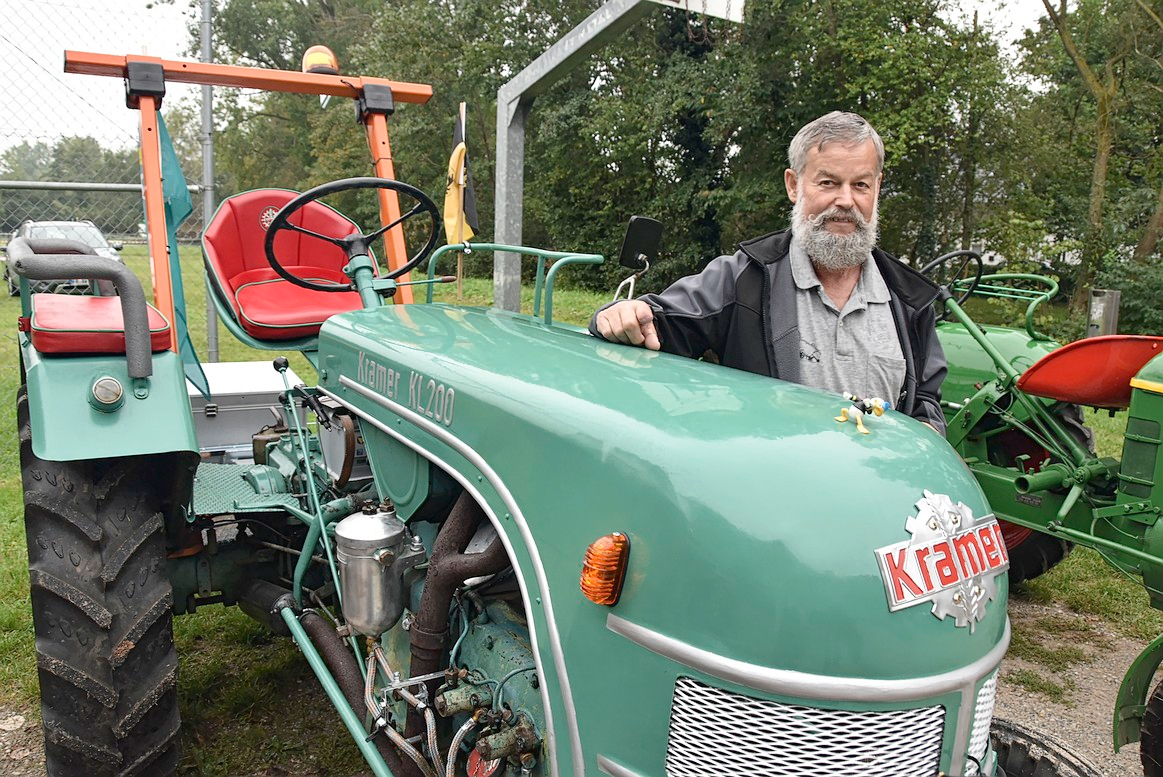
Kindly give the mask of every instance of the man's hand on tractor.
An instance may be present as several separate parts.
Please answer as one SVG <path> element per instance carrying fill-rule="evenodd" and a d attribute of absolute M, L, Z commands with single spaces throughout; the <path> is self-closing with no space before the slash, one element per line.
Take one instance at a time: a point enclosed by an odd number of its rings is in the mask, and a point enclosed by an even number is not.
<path fill-rule="evenodd" d="M 624 300 L 610 306 L 599 313 L 596 318 L 596 326 L 602 337 L 609 341 L 644 347 L 656 351 L 660 350 L 660 342 L 654 323 L 653 311 L 648 304 L 640 300 Z"/>

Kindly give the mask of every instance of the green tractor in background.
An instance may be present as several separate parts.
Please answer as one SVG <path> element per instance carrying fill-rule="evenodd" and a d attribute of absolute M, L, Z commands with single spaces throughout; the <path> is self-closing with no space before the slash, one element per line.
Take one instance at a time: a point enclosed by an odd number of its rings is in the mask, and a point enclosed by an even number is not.
<path fill-rule="evenodd" d="M 236 605 L 298 645 L 374 775 L 649 776 L 665 775 L 1037 775 L 1086 777 L 1095 773 L 1030 732 L 992 721 L 999 666 L 1010 641 L 1006 544 L 983 490 L 951 446 L 913 419 L 891 413 L 869 421 L 871 435 L 833 420 L 843 403 L 821 392 L 691 360 L 605 343 L 552 318 L 553 281 L 558 271 L 602 257 L 482 243 L 471 250 L 507 250 L 539 258 L 533 315 L 445 304 L 404 304 L 463 243 L 436 249 L 439 214 L 425 193 L 392 179 L 385 121 L 397 102 L 425 102 L 427 86 L 374 79 L 66 52 L 67 71 L 125 78 L 129 104 L 141 111 L 145 197 L 154 283 L 152 307 L 132 272 L 68 242 L 14 241 L 8 249 L 22 288 L 20 438 L 32 601 L 49 775 L 170 775 L 176 767 L 179 728 L 172 618 L 207 605 Z M 246 344 L 279 354 L 263 366 L 207 365 L 209 392 L 188 385 L 164 198 L 156 113 L 168 80 L 350 97 L 367 131 L 377 177 L 346 179 L 300 193 L 261 189 L 224 200 L 202 237 L 208 284 L 224 325 Z M 366 232 L 320 199 L 350 191 L 376 192 L 384 225 Z M 101 279 L 117 286 L 113 297 L 30 295 L 27 282 L 56 277 Z M 622 257 L 633 266 L 656 251 L 657 227 L 641 220 L 626 233 Z M 1052 462 L 1023 475 L 1027 493 L 1058 489 L 1071 472 Z M 302 352 L 319 374 L 314 386 L 298 381 L 284 355 Z M 404 250 L 404 226 L 426 226 L 418 252 Z M 381 237 L 387 246 L 382 265 L 371 249 Z M 409 279 L 427 261 L 427 279 Z"/>
<path fill-rule="evenodd" d="M 1163 337 L 1124 335 L 1091 337 L 1062 346 L 1035 330 L 1036 309 L 1058 294 L 1056 281 L 1041 275 L 1000 273 L 984 276 L 980 253 L 963 249 L 931 261 L 922 271 L 941 278 L 945 318 L 937 328 L 951 368 L 941 391 L 948 425 L 947 437 L 979 481 L 999 522 L 1010 553 L 1010 584 L 1037 577 L 1062 560 L 1074 542 L 1096 549 L 1114 568 L 1142 580 L 1153 608 L 1163 608 L 1163 538 L 1157 530 L 1163 499 L 1154 489 L 1163 479 L 1163 460 L 1159 450 L 1163 437 Z M 1145 775 L 1163 775 L 1163 681 L 1151 689 L 1152 679 L 1163 660 L 1163 635 L 1147 646 L 1126 672 L 1113 714 L 1114 748 L 1139 740 Z M 1092 432 L 1082 423 L 1081 407 L 1127 412 L 1122 461 L 1095 455 Z M 1025 330 L 976 325 L 961 307 L 972 295 L 1025 302 Z"/>

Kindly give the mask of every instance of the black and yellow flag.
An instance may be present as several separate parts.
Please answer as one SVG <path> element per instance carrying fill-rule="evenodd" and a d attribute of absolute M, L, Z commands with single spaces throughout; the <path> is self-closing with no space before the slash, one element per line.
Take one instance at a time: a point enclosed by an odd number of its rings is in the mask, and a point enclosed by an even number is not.
<path fill-rule="evenodd" d="M 448 244 L 465 243 L 480 230 L 465 140 L 465 102 L 460 104 L 453 135 L 453 150 L 449 161 L 443 218 Z"/>

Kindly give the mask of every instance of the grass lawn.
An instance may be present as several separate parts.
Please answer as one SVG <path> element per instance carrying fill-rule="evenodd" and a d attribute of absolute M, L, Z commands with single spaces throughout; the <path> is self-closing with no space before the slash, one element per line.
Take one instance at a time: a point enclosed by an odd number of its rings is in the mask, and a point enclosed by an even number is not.
<path fill-rule="evenodd" d="M 179 684 L 180 700 L 184 722 L 182 774 L 211 776 L 292 773 L 319 775 L 350 775 L 362 772 L 363 763 L 291 640 L 271 638 L 264 629 L 233 608 L 212 606 L 176 620 L 176 639 L 182 660 Z M 0 338 L 0 392 L 10 400 L 0 406 L 0 703 L 39 711 L 22 516 L 22 500 L 13 401 L 20 379 L 15 328 L 10 326 Z M 1148 608 L 1140 586 L 1116 574 L 1092 552 L 1077 552 L 1053 572 L 1028 586 L 1031 595 L 1057 599 L 1078 610 L 1100 614 L 1126 633 L 1145 641 L 1163 630 L 1163 617 Z M 205 291 L 198 247 L 183 247 L 184 280 L 192 338 L 199 353 L 206 354 Z M 554 297 L 556 319 L 581 325 L 608 296 L 562 289 Z M 1096 430 L 1101 454 L 1119 456 L 1121 448 L 1122 419 L 1086 414 Z M 220 361 L 270 360 L 276 353 L 254 351 L 240 344 L 221 329 Z M 463 291 L 466 304 L 491 305 L 492 282 L 484 279 L 466 279 Z M 142 247 L 126 247 L 125 262 L 146 280 L 149 272 Z M 19 315 L 19 299 L 4 297 L 0 299 L 0 314 L 11 323 Z M 299 354 L 288 354 L 301 378 L 312 382 L 315 373 Z M 455 301 L 454 285 L 437 287 L 437 300 Z M 532 289 L 523 289 L 523 311 L 531 312 Z M 275 765 L 284 771 L 265 771 Z"/>

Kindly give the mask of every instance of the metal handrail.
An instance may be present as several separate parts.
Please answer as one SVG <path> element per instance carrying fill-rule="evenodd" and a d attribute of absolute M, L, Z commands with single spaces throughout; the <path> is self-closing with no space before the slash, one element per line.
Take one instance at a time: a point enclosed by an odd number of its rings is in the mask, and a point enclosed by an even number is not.
<path fill-rule="evenodd" d="M 1047 302 L 1059 293 L 1059 285 L 1054 279 L 1043 275 L 1019 273 L 998 273 L 987 276 L 988 282 L 982 279 L 973 290 L 973 294 L 978 296 L 1030 301 L 1026 311 L 1026 331 L 1032 339 L 1046 341 L 1053 339 L 1049 336 L 1038 332 L 1034 327 L 1033 318 L 1037 307 L 1044 302 Z M 1043 291 L 1032 289 L 1024 289 L 995 283 L 999 281 L 1028 281 L 1044 284 L 1048 288 Z M 958 293 L 969 287 L 970 279 L 960 279 L 952 284 L 953 290 Z"/>
<path fill-rule="evenodd" d="M 544 322 L 552 325 L 552 301 L 553 283 L 560 269 L 571 264 L 601 264 L 604 260 L 603 255 L 572 252 L 563 252 L 520 246 L 491 243 L 465 243 L 447 244 L 434 251 L 428 262 L 428 279 L 434 279 L 437 260 L 447 253 L 459 251 L 467 254 L 477 250 L 510 252 L 521 255 L 538 257 L 535 279 L 533 310 L 533 317 L 541 315 L 541 295 L 544 286 L 545 300 Z M 433 286 L 429 285 L 427 292 L 427 303 L 433 302 Z M 545 263 L 547 259 L 556 260 L 546 273 Z"/>

